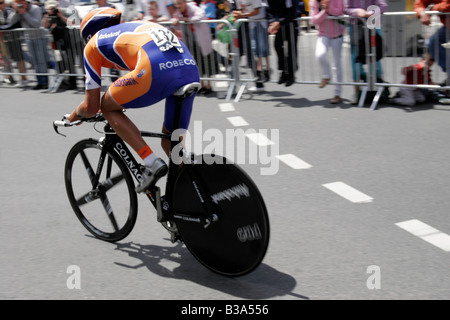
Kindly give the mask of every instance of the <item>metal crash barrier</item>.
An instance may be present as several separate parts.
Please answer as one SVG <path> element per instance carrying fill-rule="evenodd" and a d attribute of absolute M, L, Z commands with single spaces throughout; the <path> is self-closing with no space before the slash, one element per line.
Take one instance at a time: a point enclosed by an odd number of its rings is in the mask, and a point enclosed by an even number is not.
<path fill-rule="evenodd" d="M 244 92 L 264 77 L 264 81 L 278 82 L 280 64 L 284 64 L 294 70 L 295 80 L 294 85 L 318 85 L 322 79 L 322 72 L 315 54 L 317 41 L 319 34 L 310 17 L 297 18 L 298 32 L 292 30 L 281 36 L 281 40 L 267 33 L 267 29 L 255 27 L 255 23 L 260 26 L 267 26 L 267 21 L 242 19 L 232 23 L 227 20 L 208 20 L 190 23 L 180 22 L 177 26 L 167 22 L 161 23 L 176 33 L 189 48 L 199 68 L 202 81 L 209 81 L 215 84 L 216 88 L 223 88 L 226 93 L 225 100 L 240 101 Z M 361 28 L 356 28 L 357 19 L 346 16 L 327 18 L 335 20 L 344 27 L 341 52 L 341 75 L 337 81 L 336 66 L 333 67 L 333 77 L 328 85 L 350 86 L 361 89 L 358 106 L 363 106 L 370 95 L 370 109 L 375 109 L 386 93 L 387 88 L 402 88 L 406 87 L 435 90 L 449 90 L 450 86 L 444 82 L 449 76 L 450 70 L 443 72 L 443 66 L 450 66 L 450 49 L 443 55 L 436 54 L 442 50 L 435 42 L 434 48 L 429 46 L 434 34 L 443 27 L 439 17 L 443 15 L 450 20 L 450 15 L 437 12 L 428 12 L 433 18 L 430 26 L 421 25 L 414 12 L 390 12 L 382 15 L 381 29 L 370 29 L 363 22 Z M 57 92 L 63 80 L 71 77 L 84 78 L 83 57 L 84 43 L 80 37 L 78 27 L 67 27 L 56 37 L 44 29 L 20 29 L 0 31 L 1 47 L 1 75 L 21 75 L 32 76 L 47 75 L 52 79 L 49 91 Z M 415 75 L 416 81 L 412 84 L 405 84 L 402 68 L 417 63 L 423 54 L 430 51 L 435 54 L 435 62 L 432 68 L 433 83 L 419 83 L 419 76 Z M 211 32 L 211 51 L 205 50 L 201 46 L 193 31 L 200 24 L 207 24 Z M 36 67 L 32 54 L 37 52 L 37 41 L 48 49 L 39 51 L 47 61 L 45 71 Z M 283 43 L 284 57 L 281 62 L 278 58 L 280 48 L 275 46 L 276 42 Z M 382 39 L 381 58 L 378 57 L 380 49 L 377 40 L 377 33 Z M 450 43 L 450 29 L 444 29 L 443 35 Z M 113 78 L 119 75 L 106 72 L 101 77 Z M 364 46 L 354 40 L 360 38 L 364 32 Z M 286 45 L 289 41 L 297 45 Z M 355 57 L 360 61 L 355 64 Z M 266 77 L 270 74 L 270 80 Z"/>

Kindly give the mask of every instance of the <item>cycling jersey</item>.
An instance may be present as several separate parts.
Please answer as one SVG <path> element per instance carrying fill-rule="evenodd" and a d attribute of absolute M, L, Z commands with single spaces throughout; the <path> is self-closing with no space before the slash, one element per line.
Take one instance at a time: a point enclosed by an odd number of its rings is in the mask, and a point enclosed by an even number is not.
<path fill-rule="evenodd" d="M 186 47 L 175 35 L 166 28 L 156 23 L 144 22 L 128 22 L 100 30 L 96 35 L 89 40 L 84 50 L 84 62 L 86 73 L 86 90 L 94 89 L 101 87 L 101 68 L 112 68 L 131 71 L 112 83 L 109 89 L 114 100 L 124 108 L 139 108 L 151 105 L 167 98 L 164 124 L 166 128 L 172 131 L 172 122 L 174 103 L 174 99 L 170 98 L 175 91 L 186 84 L 200 81 L 198 69 L 196 63 Z M 186 130 L 189 123 L 193 100 L 193 96 L 185 100 L 180 127 Z"/>

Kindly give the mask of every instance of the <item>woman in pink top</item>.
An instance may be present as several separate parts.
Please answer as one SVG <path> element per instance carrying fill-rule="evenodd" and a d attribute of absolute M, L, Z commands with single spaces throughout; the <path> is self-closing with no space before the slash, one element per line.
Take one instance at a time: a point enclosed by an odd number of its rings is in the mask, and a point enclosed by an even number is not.
<path fill-rule="evenodd" d="M 309 5 L 310 14 L 313 24 L 319 29 L 319 36 L 316 45 L 316 56 L 321 66 L 323 75 L 319 88 L 325 87 L 331 79 L 331 71 L 327 56 L 329 48 L 333 50 L 334 65 L 336 69 L 336 78 L 337 82 L 342 82 L 341 49 L 342 49 L 344 28 L 337 19 L 326 19 L 330 16 L 338 16 L 343 15 L 343 8 L 344 10 L 343 0 L 310 0 Z M 329 102 L 335 104 L 343 102 L 342 101 L 341 97 L 342 85 L 335 85 L 335 97 Z"/>

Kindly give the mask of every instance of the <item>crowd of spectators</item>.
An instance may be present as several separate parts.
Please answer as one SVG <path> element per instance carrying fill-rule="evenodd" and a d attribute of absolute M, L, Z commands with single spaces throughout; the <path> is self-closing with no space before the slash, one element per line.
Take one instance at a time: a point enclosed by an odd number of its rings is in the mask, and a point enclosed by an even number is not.
<path fill-rule="evenodd" d="M 374 4 L 382 13 L 386 11 L 388 4 L 386 0 L 308 0 L 306 8 L 304 1 L 297 0 L 133 0 L 137 12 L 130 20 L 142 20 L 163 23 L 187 44 L 197 62 L 201 76 L 207 79 L 220 72 L 219 63 L 224 61 L 225 57 L 218 55 L 213 46 L 213 40 L 217 39 L 231 46 L 229 34 L 218 32 L 226 30 L 226 25 L 221 23 L 204 24 L 195 22 L 211 19 L 221 19 L 233 22 L 240 19 L 248 19 L 249 23 L 238 24 L 238 40 L 239 54 L 246 57 L 246 64 L 256 80 L 256 91 L 263 91 L 265 82 L 269 81 L 276 67 L 279 73 L 276 80 L 279 85 L 290 86 L 296 82 L 295 75 L 298 68 L 298 52 L 299 24 L 296 18 L 309 15 L 312 23 L 319 32 L 315 53 L 322 77 L 318 88 L 326 87 L 333 77 L 327 51 L 332 50 L 335 79 L 336 83 L 333 98 L 329 101 L 334 104 L 342 102 L 342 73 L 341 52 L 345 31 L 350 37 L 352 74 L 354 82 L 367 81 L 365 63 L 361 62 L 358 57 L 359 45 L 356 38 L 361 26 L 360 22 L 370 17 L 374 12 L 367 9 Z M 48 89 L 48 68 L 54 68 L 59 73 L 66 73 L 70 74 L 61 86 L 66 89 L 77 89 L 77 80 L 75 66 L 82 53 L 79 49 L 83 45 L 74 41 L 73 29 L 66 27 L 73 23 L 69 18 L 73 13 L 70 0 L 47 0 L 43 2 L 28 0 L 0 0 L 0 28 L 8 30 L 27 27 L 26 33 L 1 33 L 1 66 L 5 72 L 12 72 L 14 61 L 20 75 L 20 81 L 9 75 L 4 77 L 4 82 L 23 87 L 29 84 L 26 63 L 30 64 L 35 72 L 37 83 L 32 89 Z M 430 39 L 428 49 L 430 56 L 447 74 L 447 80 L 442 85 L 450 85 L 450 69 L 447 65 L 448 61 L 448 52 L 440 45 L 449 41 L 450 15 L 441 17 L 443 26 Z M 432 10 L 450 12 L 448 1 L 415 0 L 414 9 L 422 24 L 426 25 L 430 24 L 430 17 L 426 12 Z M 274 47 L 277 59 L 276 66 L 269 66 L 269 44 L 268 40 L 270 35 L 274 35 Z M 377 82 L 383 81 L 383 71 L 380 61 L 376 61 Z M 213 91 L 210 81 L 205 81 L 202 85 L 202 92 L 207 95 Z M 345 23 L 337 19 L 333 20 L 326 19 L 331 16 L 337 17 L 344 14 L 354 18 Z M 97 7 L 114 6 L 106 0 L 96 0 Z M 357 103 L 360 93 L 360 88 L 357 84 L 352 102 Z M 49 52 L 49 42 L 48 33 L 52 35 L 52 58 Z M 376 29 L 378 34 L 382 36 L 380 29 Z M 25 45 L 28 50 L 21 50 Z"/>

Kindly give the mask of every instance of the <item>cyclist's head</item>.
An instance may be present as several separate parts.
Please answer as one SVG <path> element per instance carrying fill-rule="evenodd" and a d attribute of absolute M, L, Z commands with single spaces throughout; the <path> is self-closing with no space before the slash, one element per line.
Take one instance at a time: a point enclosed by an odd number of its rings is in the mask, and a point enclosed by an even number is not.
<path fill-rule="evenodd" d="M 104 7 L 102 8 L 98 8 L 91 11 L 85 16 L 81 22 L 80 27 L 80 32 L 83 39 L 87 42 L 100 30 L 111 26 L 119 24 L 121 19 L 121 12 L 113 8 Z"/>

